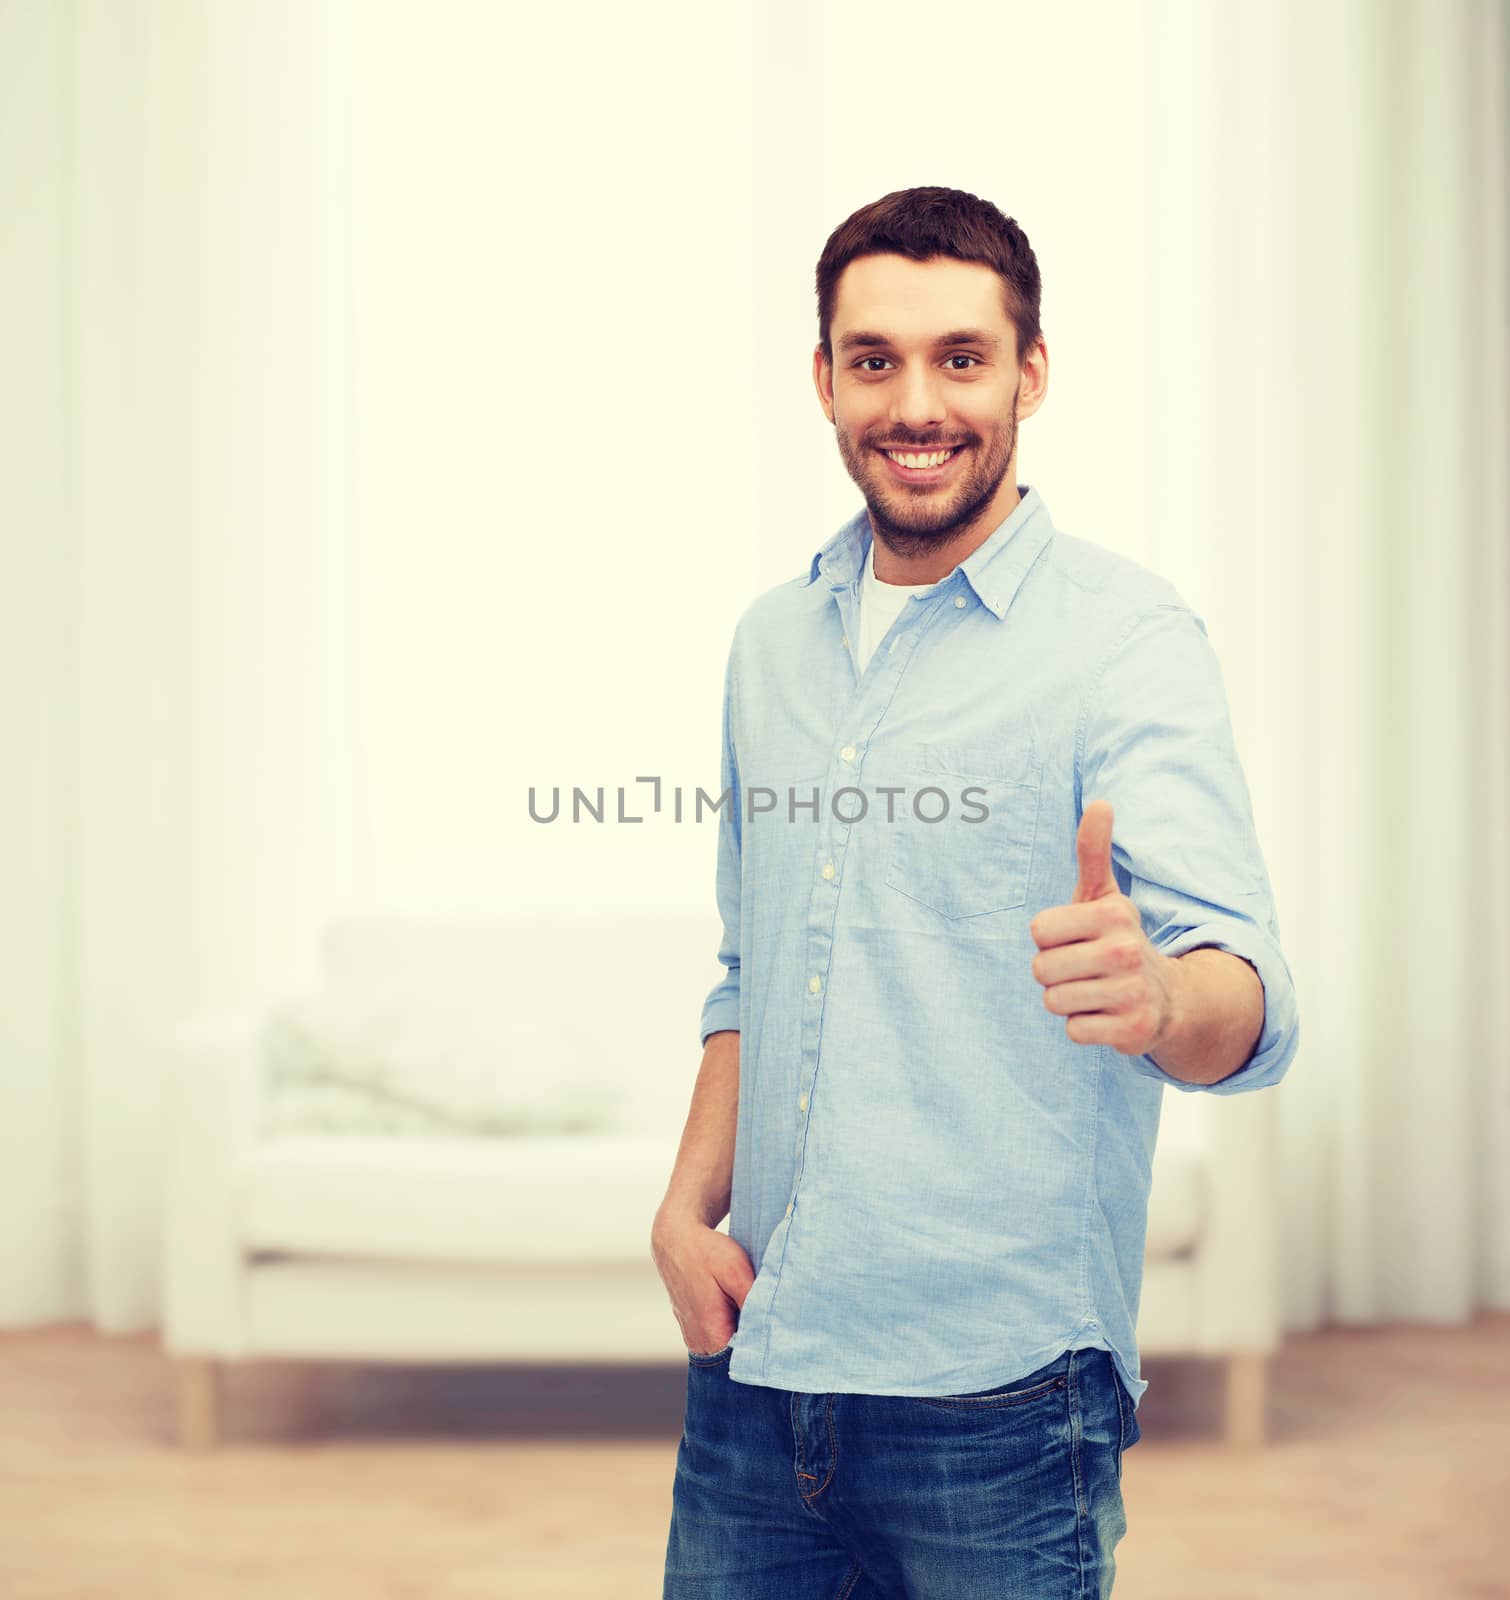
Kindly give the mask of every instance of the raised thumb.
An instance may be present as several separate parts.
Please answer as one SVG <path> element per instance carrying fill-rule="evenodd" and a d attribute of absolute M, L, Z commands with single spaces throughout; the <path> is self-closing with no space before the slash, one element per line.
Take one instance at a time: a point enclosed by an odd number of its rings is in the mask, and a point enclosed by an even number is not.
<path fill-rule="evenodd" d="M 1072 904 L 1095 899 L 1118 890 L 1112 867 L 1111 847 L 1113 824 L 1113 807 L 1108 800 L 1093 800 L 1085 806 L 1077 832 L 1078 877 Z"/>

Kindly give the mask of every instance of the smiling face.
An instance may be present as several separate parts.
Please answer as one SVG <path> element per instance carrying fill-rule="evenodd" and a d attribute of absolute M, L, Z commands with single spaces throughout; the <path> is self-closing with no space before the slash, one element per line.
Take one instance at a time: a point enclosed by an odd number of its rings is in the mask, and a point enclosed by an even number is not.
<path fill-rule="evenodd" d="M 830 334 L 834 355 L 832 368 L 816 349 L 813 375 L 825 413 L 833 424 L 843 464 L 865 498 L 877 542 L 892 555 L 887 581 L 927 582 L 943 576 L 1005 520 L 1017 503 L 1016 442 L 1018 421 L 1037 410 L 1047 387 L 1047 353 L 1041 340 L 1018 367 L 1014 329 L 1003 308 L 1003 281 L 989 266 L 943 256 L 923 262 L 892 253 L 859 257 L 847 265 L 838 283 Z M 945 450 L 953 452 L 939 466 L 921 464 Z M 918 464 L 910 467 L 892 458 L 911 452 Z"/>

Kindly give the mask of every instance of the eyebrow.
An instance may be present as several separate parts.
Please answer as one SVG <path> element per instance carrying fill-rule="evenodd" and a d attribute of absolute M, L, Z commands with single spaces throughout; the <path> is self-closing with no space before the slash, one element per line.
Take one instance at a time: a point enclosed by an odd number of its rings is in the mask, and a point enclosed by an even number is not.
<path fill-rule="evenodd" d="M 933 341 L 934 348 L 957 344 L 975 344 L 994 350 L 999 348 L 1001 339 L 987 330 L 967 328 L 952 331 L 941 335 Z M 847 333 L 838 340 L 836 349 L 843 354 L 856 348 L 892 347 L 890 338 L 883 334 L 861 330 Z"/>

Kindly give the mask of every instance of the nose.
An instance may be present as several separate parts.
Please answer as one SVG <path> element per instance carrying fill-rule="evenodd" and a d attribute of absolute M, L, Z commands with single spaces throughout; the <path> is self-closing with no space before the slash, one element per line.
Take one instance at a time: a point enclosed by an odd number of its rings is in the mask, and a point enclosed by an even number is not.
<path fill-rule="evenodd" d="M 947 413 L 941 388 L 932 371 L 922 367 L 914 367 L 904 373 L 892 387 L 893 403 L 890 420 L 915 436 L 936 428 Z"/>

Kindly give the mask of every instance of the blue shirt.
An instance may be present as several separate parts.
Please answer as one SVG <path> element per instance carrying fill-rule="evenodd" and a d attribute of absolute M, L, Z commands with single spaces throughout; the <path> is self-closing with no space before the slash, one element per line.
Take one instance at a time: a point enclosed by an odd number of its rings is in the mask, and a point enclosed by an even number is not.
<path fill-rule="evenodd" d="M 1151 1169 L 1164 1090 L 1232 1094 L 1277 1084 L 1298 1048 L 1298 1010 L 1219 670 L 1204 624 L 1166 579 L 1106 548 L 1056 530 L 1040 493 L 1019 484 L 1020 504 L 951 574 L 909 599 L 861 674 L 856 665 L 859 583 L 873 536 L 864 507 L 816 553 L 807 571 L 757 596 L 737 619 L 725 671 L 717 877 L 724 974 L 706 998 L 699 1031 L 740 1030 L 740 1082 L 729 1230 L 757 1270 L 732 1340 L 731 1379 L 799 1391 L 935 1396 L 993 1387 L 1034 1371 L 1067 1348 L 1107 1348 L 1136 1406 L 1144 1392 L 1136 1340 Z M 1078 873 L 1075 838 L 1084 803 L 1101 797 L 1114 805 L 1113 872 L 1156 948 L 1170 956 L 1211 945 L 1248 960 L 1266 992 L 1262 1032 L 1250 1061 L 1216 1084 L 1197 1086 L 1167 1074 L 1150 1058 L 1071 1040 L 1033 973 L 1032 916 L 1072 900 Z"/>

